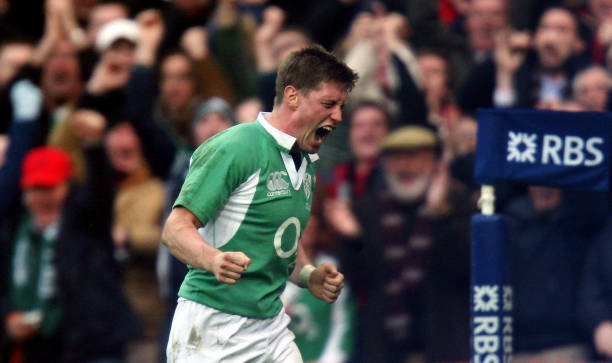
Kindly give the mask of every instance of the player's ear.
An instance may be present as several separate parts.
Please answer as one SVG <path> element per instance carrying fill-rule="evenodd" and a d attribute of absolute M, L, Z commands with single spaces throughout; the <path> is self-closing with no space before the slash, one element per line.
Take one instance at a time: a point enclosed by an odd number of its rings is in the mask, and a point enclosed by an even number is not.
<path fill-rule="evenodd" d="M 284 94 L 284 98 L 285 102 L 292 110 L 296 109 L 299 103 L 298 91 L 294 86 L 288 85 L 290 86 L 285 87 Z"/>

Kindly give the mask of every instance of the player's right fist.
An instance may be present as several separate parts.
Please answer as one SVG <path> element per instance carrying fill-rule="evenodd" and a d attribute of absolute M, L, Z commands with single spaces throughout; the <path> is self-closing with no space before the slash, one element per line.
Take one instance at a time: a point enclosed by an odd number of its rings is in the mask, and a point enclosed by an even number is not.
<path fill-rule="evenodd" d="M 213 272 L 218 281 L 229 284 L 235 284 L 239 278 L 240 279 L 243 272 L 246 271 L 251 262 L 251 259 L 241 252 L 220 252 L 214 257 L 211 272 Z"/>

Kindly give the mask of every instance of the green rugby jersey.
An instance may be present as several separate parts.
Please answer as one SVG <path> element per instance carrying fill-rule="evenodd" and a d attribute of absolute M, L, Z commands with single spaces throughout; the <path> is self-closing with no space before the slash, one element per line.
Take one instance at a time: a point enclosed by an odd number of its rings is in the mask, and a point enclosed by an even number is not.
<path fill-rule="evenodd" d="M 235 285 L 220 283 L 211 272 L 190 267 L 179 291 L 180 296 L 229 313 L 255 318 L 269 318 L 278 314 L 282 307 L 280 296 L 296 262 L 298 242 L 309 217 L 315 181 L 315 167 L 313 163 L 318 159 L 318 155 L 302 153 L 302 163 L 297 171 L 289 150 L 295 142 L 295 138 L 276 129 L 265 120 L 265 113 L 260 113 L 256 122 L 238 125 L 218 134 L 202 145 L 194 152 L 188 174 L 174 206 L 185 207 L 198 217 L 203 226 L 199 232 L 207 243 L 222 251 L 243 251 L 251 260 L 251 264 Z"/>

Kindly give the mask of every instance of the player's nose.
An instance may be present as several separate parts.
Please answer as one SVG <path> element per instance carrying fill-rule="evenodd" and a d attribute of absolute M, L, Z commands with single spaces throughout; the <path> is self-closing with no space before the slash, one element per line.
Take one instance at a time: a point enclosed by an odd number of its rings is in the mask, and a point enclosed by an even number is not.
<path fill-rule="evenodd" d="M 330 118 L 336 123 L 342 122 L 342 109 L 340 106 L 336 106 L 334 109 L 333 113 L 331 114 Z"/>

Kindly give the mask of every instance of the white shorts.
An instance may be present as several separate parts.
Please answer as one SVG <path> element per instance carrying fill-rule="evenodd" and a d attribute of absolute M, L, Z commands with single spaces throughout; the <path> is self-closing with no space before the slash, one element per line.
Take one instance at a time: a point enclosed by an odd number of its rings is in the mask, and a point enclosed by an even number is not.
<path fill-rule="evenodd" d="M 173 319 L 166 352 L 168 363 L 213 362 L 270 362 L 303 363 L 299 350 L 294 342 L 294 334 L 287 329 L 290 319 L 283 309 L 276 317 L 265 319 L 255 319 L 226 313 L 183 298 L 179 298 Z"/>

